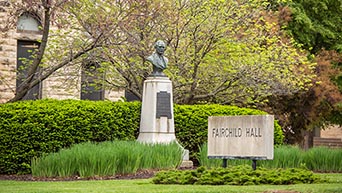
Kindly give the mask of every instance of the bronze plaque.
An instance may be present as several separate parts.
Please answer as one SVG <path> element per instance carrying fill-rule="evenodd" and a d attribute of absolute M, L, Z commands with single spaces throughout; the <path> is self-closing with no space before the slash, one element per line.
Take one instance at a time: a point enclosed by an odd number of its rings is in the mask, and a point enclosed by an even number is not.
<path fill-rule="evenodd" d="M 164 117 L 168 117 L 166 118 L 170 119 L 172 118 L 171 111 L 171 106 L 170 93 L 168 93 L 165 91 L 160 91 L 162 92 L 158 92 L 157 94 L 156 117 L 157 118 Z"/>

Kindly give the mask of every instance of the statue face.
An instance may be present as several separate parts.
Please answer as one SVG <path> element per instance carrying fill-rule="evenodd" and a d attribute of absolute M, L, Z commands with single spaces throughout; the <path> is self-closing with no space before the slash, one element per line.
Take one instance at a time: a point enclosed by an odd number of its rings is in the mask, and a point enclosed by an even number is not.
<path fill-rule="evenodd" d="M 156 52 L 161 55 L 163 55 L 164 52 L 166 47 L 164 42 L 160 41 L 158 41 L 155 46 Z"/>

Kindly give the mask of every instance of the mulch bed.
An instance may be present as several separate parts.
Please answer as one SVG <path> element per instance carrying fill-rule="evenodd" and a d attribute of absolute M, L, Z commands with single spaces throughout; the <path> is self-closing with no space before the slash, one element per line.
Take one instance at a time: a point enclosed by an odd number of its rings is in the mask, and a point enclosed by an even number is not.
<path fill-rule="evenodd" d="M 141 170 L 134 174 L 126 174 L 120 175 L 120 174 L 113 176 L 96 176 L 92 177 L 82 178 L 78 176 L 64 177 L 35 177 L 30 174 L 20 175 L 12 174 L 14 175 L 0 175 L 0 180 L 6 180 L 27 181 L 66 181 L 87 180 L 110 180 L 131 179 L 145 179 L 153 177 L 158 170 Z"/>
<path fill-rule="evenodd" d="M 147 169 L 143 170 L 139 170 L 134 174 L 119 174 L 112 176 L 97 176 L 82 178 L 78 176 L 64 177 L 35 177 L 30 174 L 20 175 L 14 174 L 10 175 L 0 174 L 0 180 L 6 180 L 27 181 L 67 181 L 88 180 L 115 180 L 128 179 L 126 180 L 133 179 L 146 179 L 154 177 L 155 174 L 161 170 L 155 169 Z M 180 167 L 177 169 L 182 170 L 192 170 L 197 168 L 195 167 Z"/>
<path fill-rule="evenodd" d="M 22 175 L 14 175 L 16 174 L 10 175 L 0 175 L 0 180 L 6 180 L 27 181 L 70 181 L 91 180 L 110 180 L 131 179 L 146 179 L 151 178 L 160 170 L 141 170 L 134 174 L 117 175 L 113 176 L 106 176 L 102 177 L 98 176 L 85 178 L 82 178 L 78 176 L 66 177 L 53 177 L 55 178 L 49 177 L 34 177 L 30 174 Z M 282 190 L 273 190 L 271 191 L 266 191 L 262 193 L 300 193 L 296 191 Z M 194 168 L 178 168 L 181 169 L 196 169 Z"/>

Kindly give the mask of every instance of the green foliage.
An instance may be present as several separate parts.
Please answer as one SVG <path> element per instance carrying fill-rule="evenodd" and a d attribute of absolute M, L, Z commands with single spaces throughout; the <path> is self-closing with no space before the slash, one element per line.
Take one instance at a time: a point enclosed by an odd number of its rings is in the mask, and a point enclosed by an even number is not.
<path fill-rule="evenodd" d="M 281 39 L 280 31 L 276 29 L 277 23 L 267 20 L 263 13 L 265 8 L 271 4 L 264 1 L 248 1 L 240 2 L 228 0 L 224 1 L 203 1 L 188 1 L 188 9 L 181 9 L 182 4 L 175 3 L 177 8 L 174 14 L 181 18 L 174 23 L 171 32 L 164 36 L 170 41 L 170 63 L 175 64 L 169 68 L 170 76 L 175 83 L 175 99 L 178 103 L 189 104 L 204 102 L 237 105 L 246 107 L 267 102 L 267 96 L 289 94 L 304 90 L 311 84 L 313 64 L 289 43 Z M 190 32 L 179 37 L 169 37 L 169 34 L 178 34 L 178 31 Z"/>
<path fill-rule="evenodd" d="M 307 50 L 311 50 L 312 53 L 316 53 L 318 51 L 323 48 L 330 50 L 342 51 L 342 17 L 341 19 L 342 11 L 342 2 L 338 0 L 293 0 L 290 5 L 292 12 L 292 19 L 288 26 L 288 30 L 290 30 L 297 41 L 302 44 Z"/>
<path fill-rule="evenodd" d="M 35 101 L 25 101 L 14 103 L 0 104 L 0 173 L 30 173 L 30 162 L 33 157 L 39 157 L 44 153 L 56 152 L 62 148 L 70 147 L 71 145 L 89 141 L 95 142 L 110 141 L 118 139 L 123 140 L 134 140 L 138 137 L 139 128 L 141 103 L 137 102 L 131 103 L 123 102 L 66 100 L 62 101 L 56 100 L 39 100 Z M 175 105 L 174 111 L 175 127 L 177 138 L 182 145 L 192 153 L 192 158 L 196 158 L 196 154 L 199 148 L 207 139 L 207 124 L 208 116 L 217 115 L 242 115 L 265 114 L 265 112 L 257 110 L 229 106 L 215 105 Z M 281 127 L 275 122 L 275 144 L 281 144 L 283 139 Z"/>
<path fill-rule="evenodd" d="M 153 45 L 157 39 L 163 39 L 167 44 L 166 54 L 170 62 L 169 68 L 164 72 L 174 81 L 174 100 L 180 104 L 191 104 L 208 102 L 243 106 L 248 107 L 267 102 L 267 97 L 296 93 L 308 89 L 314 76 L 314 64 L 306 58 L 306 54 L 300 53 L 299 49 L 294 48 L 294 43 L 283 37 L 283 33 L 279 28 L 278 21 L 266 19 L 271 15 L 278 16 L 277 6 L 285 4 L 288 0 L 250 1 L 220 0 L 189 0 L 185 1 L 169 0 L 123 1 L 103 0 L 99 1 L 89 0 L 78 0 L 51 4 L 51 15 L 57 15 L 51 18 L 51 22 L 58 27 L 51 30 L 44 28 L 44 34 L 49 33 L 48 43 L 42 60 L 39 65 L 42 72 L 35 76 L 28 86 L 36 84 L 52 75 L 72 77 L 57 86 L 61 88 L 69 88 L 78 84 L 79 68 L 86 61 L 100 64 L 99 72 L 107 71 L 104 78 L 95 82 L 107 88 L 126 88 L 140 98 L 142 94 L 142 84 L 152 69 L 151 65 L 146 61 L 146 57 L 153 52 Z M 43 13 L 43 7 L 40 2 L 30 3 L 24 1 L 22 5 Z M 13 6 L 13 16 L 21 7 Z M 67 66 L 67 70 L 56 71 Z M 17 96 L 14 101 L 22 98 Z M 268 13 L 268 9 L 275 10 Z"/>
<path fill-rule="evenodd" d="M 30 162 L 32 157 L 38 157 L 44 153 L 55 152 L 62 148 L 68 147 L 73 144 L 89 141 L 99 142 L 103 141 L 119 139 L 124 140 L 132 140 L 136 139 L 139 127 L 140 113 L 140 103 L 130 103 L 102 101 L 97 102 L 87 101 L 67 100 L 63 101 L 55 100 L 38 100 L 4 104 L 0 106 L 0 168 L 0 173 L 16 173 L 21 172 L 25 173 L 30 172 Z"/>
<path fill-rule="evenodd" d="M 283 184 L 286 185 L 290 184 L 309 183 L 316 183 L 324 181 L 310 171 L 306 169 L 293 168 L 287 169 L 273 169 L 257 168 L 257 170 L 252 170 L 251 166 L 241 165 L 227 168 L 218 168 L 208 169 L 204 167 L 200 167 L 193 171 L 179 171 L 175 170 L 169 171 L 164 171 L 157 173 L 153 179 L 153 183 L 158 184 L 187 184 L 210 185 L 253 185 L 268 184 L 279 185 Z"/>
<path fill-rule="evenodd" d="M 195 153 L 199 152 L 199 147 L 203 144 L 207 142 L 208 116 L 222 116 L 245 115 L 259 115 L 266 114 L 265 112 L 258 110 L 246 108 L 241 108 L 234 106 L 210 105 L 176 105 L 174 109 L 174 115 L 176 135 L 178 139 L 186 149 L 189 149 L 192 154 L 192 156 L 196 157 Z M 277 121 L 275 121 L 274 136 L 274 144 L 283 144 L 283 135 L 282 130 Z"/>
<path fill-rule="evenodd" d="M 295 168 L 304 167 L 314 171 L 327 172 L 342 172 L 342 149 L 333 149 L 325 147 L 316 147 L 312 148 L 307 151 L 304 151 L 297 147 L 291 146 L 276 146 L 274 150 L 274 160 L 261 160 L 256 163 L 262 167 L 269 168 Z M 218 159 L 207 159 L 207 144 L 204 144 L 201 148 L 199 159 L 201 166 L 212 167 L 218 167 L 222 165 L 222 160 Z M 229 160 L 228 165 L 234 166 L 244 164 L 251 164 L 251 160 Z"/>
<path fill-rule="evenodd" d="M 174 83 L 174 101 L 180 104 L 191 104 L 207 102 L 236 105 L 251 106 L 262 103 L 267 103 L 267 96 L 290 94 L 305 90 L 311 85 L 314 64 L 309 61 L 306 56 L 293 46 L 293 42 L 285 40 L 275 21 L 270 21 L 266 18 L 272 14 L 276 15 L 278 11 L 267 12 L 266 9 L 286 2 L 286 0 L 258 1 L 213 0 L 190 0 L 186 1 L 170 0 L 122 1 L 103 0 L 99 1 L 85 0 L 67 2 L 63 10 L 67 18 L 62 17 L 56 19 L 64 28 L 60 30 L 52 30 L 49 39 L 50 43 L 44 58 L 45 65 L 58 64 L 60 60 L 69 56 L 71 51 L 75 53 L 84 50 L 83 46 L 96 41 L 101 45 L 73 60 L 71 65 L 78 65 L 83 60 L 101 63 L 101 71 L 107 71 L 106 76 L 102 85 L 112 88 L 116 87 L 128 89 L 141 99 L 143 82 L 152 70 L 152 65 L 146 61 L 146 57 L 153 52 L 153 45 L 157 39 L 163 39 L 167 44 L 166 56 L 169 60 L 169 65 L 165 72 Z M 73 76 L 77 73 L 73 69 Z"/>
<path fill-rule="evenodd" d="M 180 164 L 182 157 L 182 148 L 177 143 L 165 144 L 144 144 L 134 141 L 114 141 L 95 144 L 90 142 L 74 145 L 69 149 L 63 149 L 58 152 L 45 155 L 39 158 L 34 158 L 32 161 L 32 173 L 34 176 L 45 177 L 64 177 L 77 175 L 81 177 L 102 176 L 111 176 L 117 174 L 130 174 L 135 173 L 140 169 L 166 169 L 175 168 Z"/>
<path fill-rule="evenodd" d="M 342 102 L 341 102 L 335 106 L 338 108 L 332 112 L 329 118 L 329 120 L 332 124 L 336 124 L 342 126 Z"/>
<path fill-rule="evenodd" d="M 323 172 L 342 172 L 342 149 L 333 149 L 325 147 L 316 147 L 318 148 L 313 148 L 306 152 L 302 156 L 303 161 L 306 167 L 312 170 Z"/>

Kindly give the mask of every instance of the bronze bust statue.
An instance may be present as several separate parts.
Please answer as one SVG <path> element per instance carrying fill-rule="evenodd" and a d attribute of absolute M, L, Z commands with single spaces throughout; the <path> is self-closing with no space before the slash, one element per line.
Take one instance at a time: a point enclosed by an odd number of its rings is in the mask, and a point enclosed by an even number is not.
<path fill-rule="evenodd" d="M 153 64 L 153 71 L 152 76 L 166 76 L 163 72 L 163 70 L 167 68 L 168 63 L 168 59 L 164 56 L 164 52 L 166 48 L 166 44 L 161 40 L 159 40 L 155 43 L 155 47 L 154 45 L 156 51 L 146 59 Z"/>

